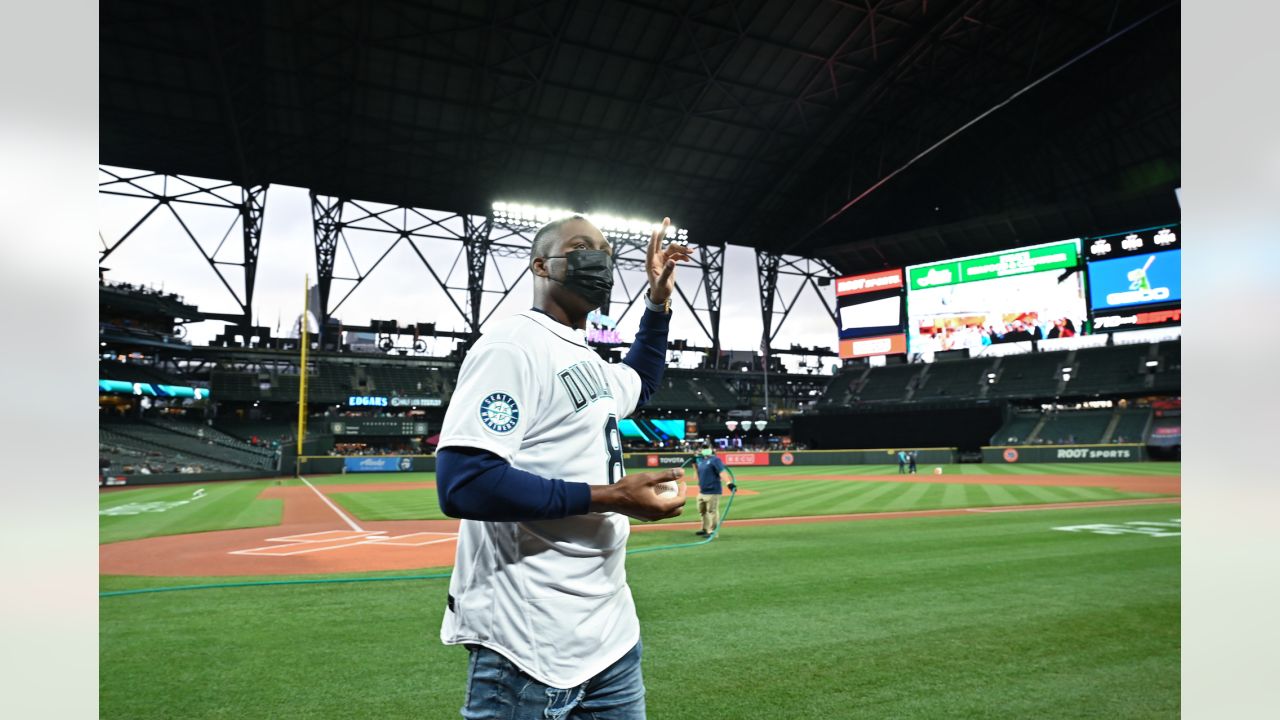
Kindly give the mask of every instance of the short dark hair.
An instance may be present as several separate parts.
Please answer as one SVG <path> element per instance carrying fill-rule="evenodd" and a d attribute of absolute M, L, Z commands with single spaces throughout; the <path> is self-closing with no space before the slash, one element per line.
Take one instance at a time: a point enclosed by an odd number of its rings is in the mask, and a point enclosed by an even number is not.
<path fill-rule="evenodd" d="M 531 249 L 530 260 L 540 257 L 546 257 L 551 250 L 550 246 L 555 241 L 562 226 L 572 220 L 587 220 L 581 215 L 576 214 L 549 222 L 542 226 L 535 235 Z"/>

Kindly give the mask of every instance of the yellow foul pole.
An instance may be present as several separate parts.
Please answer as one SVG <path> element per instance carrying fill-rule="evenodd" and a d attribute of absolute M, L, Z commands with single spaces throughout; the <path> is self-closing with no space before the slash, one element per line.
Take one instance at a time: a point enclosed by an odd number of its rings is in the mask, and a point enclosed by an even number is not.
<path fill-rule="evenodd" d="M 300 338 L 301 342 L 300 371 L 297 434 L 297 455 L 299 459 L 295 462 L 299 464 L 302 454 L 306 428 L 307 404 L 307 360 L 309 341 L 308 317 L 309 313 L 309 272 L 304 278 L 304 306 L 300 324 Z"/>

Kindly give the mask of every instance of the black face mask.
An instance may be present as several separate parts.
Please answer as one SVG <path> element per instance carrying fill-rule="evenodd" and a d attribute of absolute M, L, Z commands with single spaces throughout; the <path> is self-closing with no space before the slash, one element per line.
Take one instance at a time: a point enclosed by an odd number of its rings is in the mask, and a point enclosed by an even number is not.
<path fill-rule="evenodd" d="M 549 256 L 544 259 L 553 259 L 562 258 L 567 260 L 567 268 L 563 285 L 580 296 L 595 308 L 599 308 L 609 301 L 613 284 L 613 265 L 611 252 L 602 250 L 578 250 L 562 256 Z"/>

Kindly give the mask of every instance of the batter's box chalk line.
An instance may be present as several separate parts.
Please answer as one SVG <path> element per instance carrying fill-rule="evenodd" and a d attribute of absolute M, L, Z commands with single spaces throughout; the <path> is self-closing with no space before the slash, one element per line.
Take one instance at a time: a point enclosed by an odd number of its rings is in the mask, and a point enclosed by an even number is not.
<path fill-rule="evenodd" d="M 384 531 L 322 531 L 316 532 L 270 538 L 265 541 L 276 544 L 228 552 L 233 555 L 280 557 L 329 551 L 363 545 L 383 547 L 420 547 L 457 540 L 457 533 L 437 532 L 419 532 L 389 537 Z"/>

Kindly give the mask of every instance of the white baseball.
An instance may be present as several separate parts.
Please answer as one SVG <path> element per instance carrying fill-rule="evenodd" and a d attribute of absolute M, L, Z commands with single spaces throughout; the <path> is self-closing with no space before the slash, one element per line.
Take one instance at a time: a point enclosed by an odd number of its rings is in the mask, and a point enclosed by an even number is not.
<path fill-rule="evenodd" d="M 683 479 L 679 479 L 660 483 L 654 486 L 655 493 L 661 498 L 668 499 L 678 497 L 682 495 L 684 490 Z"/>

